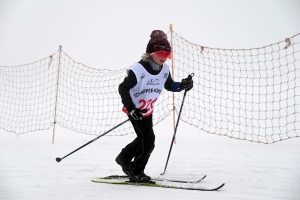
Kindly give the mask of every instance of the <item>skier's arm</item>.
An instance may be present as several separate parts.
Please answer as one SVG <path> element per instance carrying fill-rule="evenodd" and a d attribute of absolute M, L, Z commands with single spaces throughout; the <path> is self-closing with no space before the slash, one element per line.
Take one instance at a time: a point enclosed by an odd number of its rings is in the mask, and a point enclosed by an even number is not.
<path fill-rule="evenodd" d="M 174 82 L 171 77 L 171 76 L 170 72 L 169 74 L 166 81 L 164 86 L 166 90 L 173 92 L 179 92 L 183 90 L 180 88 L 180 82 Z"/>
<path fill-rule="evenodd" d="M 124 78 L 124 80 L 119 86 L 118 90 L 121 97 L 122 102 L 124 106 L 129 112 L 135 108 L 135 106 L 131 98 L 129 91 L 132 88 L 137 84 L 137 80 L 135 75 L 133 71 L 131 70 L 128 71 L 128 76 Z"/>

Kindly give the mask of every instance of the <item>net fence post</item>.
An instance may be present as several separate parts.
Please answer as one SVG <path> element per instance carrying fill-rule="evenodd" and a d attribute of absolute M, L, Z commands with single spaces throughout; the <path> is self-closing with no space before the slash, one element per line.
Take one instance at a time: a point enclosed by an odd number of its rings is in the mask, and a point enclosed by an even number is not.
<path fill-rule="evenodd" d="M 172 71 L 172 75 L 173 81 L 175 77 L 174 72 L 174 61 L 173 54 L 174 56 L 173 51 L 174 53 L 173 48 L 173 24 L 170 24 L 169 29 L 170 27 L 171 39 L 171 52 L 172 56 L 171 61 Z M 173 126 L 175 132 L 176 121 L 175 123 L 175 97 L 174 93 L 172 93 L 172 97 L 173 113 Z M 176 139 L 175 137 L 173 143 L 176 144 Z"/>
<path fill-rule="evenodd" d="M 58 68 L 57 75 L 56 90 L 55 104 L 54 113 L 54 122 L 53 122 L 54 124 L 53 129 L 52 144 L 54 144 L 55 129 L 56 127 L 56 115 L 57 111 L 58 95 L 59 84 L 60 70 L 60 63 L 61 57 L 62 45 L 59 46 L 59 47 Z"/>

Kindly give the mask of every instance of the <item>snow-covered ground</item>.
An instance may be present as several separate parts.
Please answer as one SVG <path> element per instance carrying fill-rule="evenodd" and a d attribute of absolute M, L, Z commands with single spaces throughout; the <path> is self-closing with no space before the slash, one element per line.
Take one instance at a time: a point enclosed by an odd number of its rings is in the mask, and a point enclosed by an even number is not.
<path fill-rule="evenodd" d="M 23 199 L 37 200 L 46 199 L 64 200 L 69 199 L 108 199 L 112 200 L 129 199 L 214 199 L 272 199 L 300 199 L 300 139 L 296 138 L 268 145 L 237 140 L 205 133 L 180 121 L 177 134 L 177 144 L 173 146 L 172 152 L 166 173 L 163 177 L 167 178 L 195 180 L 207 174 L 207 179 L 197 185 L 206 187 L 218 185 L 225 182 L 224 188 L 215 192 L 203 192 L 146 187 L 104 184 L 91 182 L 91 178 L 115 174 L 122 174 L 121 168 L 115 163 L 114 159 L 121 149 L 130 141 L 134 139 L 134 135 L 118 137 L 114 136 L 105 136 L 59 162 L 54 161 L 56 157 L 62 157 L 96 137 L 69 131 L 57 126 L 55 137 L 55 144 L 52 144 L 52 130 L 40 131 L 17 136 L 11 133 L 0 130 L 0 200 Z M 151 176 L 158 177 L 163 171 L 173 134 L 171 118 L 169 118 L 154 127 L 156 134 L 156 147 L 145 171 Z"/>

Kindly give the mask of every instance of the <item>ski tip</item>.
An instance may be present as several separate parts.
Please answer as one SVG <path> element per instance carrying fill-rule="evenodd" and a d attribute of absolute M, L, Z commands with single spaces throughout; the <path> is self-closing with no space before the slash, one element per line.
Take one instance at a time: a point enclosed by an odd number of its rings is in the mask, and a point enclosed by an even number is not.
<path fill-rule="evenodd" d="M 196 183 L 198 183 L 205 179 L 207 176 L 208 175 L 204 175 L 202 178 L 195 182 Z"/>
<path fill-rule="evenodd" d="M 217 188 L 214 190 L 218 190 L 224 187 L 225 185 L 225 183 L 224 183 Z"/>

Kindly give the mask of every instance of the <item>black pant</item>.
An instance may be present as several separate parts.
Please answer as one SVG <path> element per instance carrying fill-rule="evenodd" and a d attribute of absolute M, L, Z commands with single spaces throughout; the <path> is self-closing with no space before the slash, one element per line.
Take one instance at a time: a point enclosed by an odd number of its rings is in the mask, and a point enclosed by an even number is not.
<path fill-rule="evenodd" d="M 124 148 L 122 150 L 121 154 L 129 160 L 132 160 L 134 157 L 134 160 L 132 168 L 133 172 L 136 173 L 143 171 L 155 146 L 155 136 L 153 130 L 153 128 L 152 115 L 146 117 L 139 121 L 134 120 L 130 115 L 129 117 L 131 122 L 136 133 L 137 137 L 130 143 Z"/>

